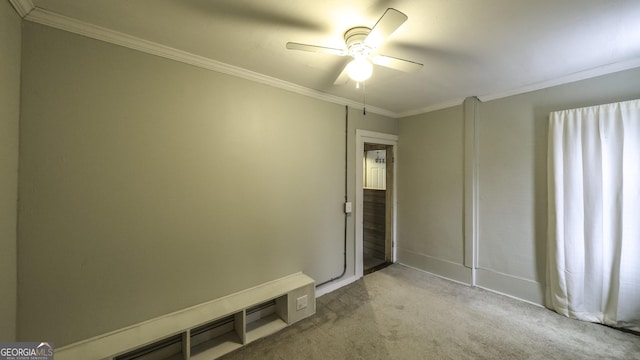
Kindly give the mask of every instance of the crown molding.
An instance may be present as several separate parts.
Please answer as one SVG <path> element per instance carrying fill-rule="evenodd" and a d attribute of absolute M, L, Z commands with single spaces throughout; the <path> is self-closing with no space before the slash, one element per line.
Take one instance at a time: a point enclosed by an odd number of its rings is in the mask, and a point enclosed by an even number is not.
<path fill-rule="evenodd" d="M 490 101 L 544 89 L 552 87 L 571 83 L 617 72 L 640 67 L 640 57 L 628 60 L 609 64 L 593 68 L 578 72 L 565 76 L 516 88 L 499 93 L 483 95 L 477 97 L 483 102 Z"/>
<path fill-rule="evenodd" d="M 136 37 L 58 14 L 35 6 L 31 0 L 9 0 L 18 14 L 26 20 L 132 49 L 191 65 L 279 88 L 284 90 L 336 104 L 345 105 L 357 109 L 365 108 L 370 112 L 393 118 L 401 118 L 430 112 L 462 104 L 464 98 L 399 113 L 372 106 L 366 106 L 362 103 L 298 85 L 235 66 L 224 63 Z M 640 58 L 635 58 L 590 69 L 554 79 L 511 89 L 502 92 L 478 96 L 479 100 L 484 102 L 521 94 L 634 68 L 640 67 Z"/>
<path fill-rule="evenodd" d="M 35 6 L 31 0 L 9 0 L 9 1 L 21 18 L 25 18 L 35 7 Z"/>
<path fill-rule="evenodd" d="M 324 101 L 360 109 L 366 107 L 361 103 L 308 88 L 242 68 L 214 60 L 126 34 L 64 16 L 54 12 L 39 8 L 35 8 L 24 17 L 29 21 L 51 27 L 99 40 L 191 65 L 260 83 Z M 367 111 L 394 118 L 399 116 L 395 113 L 384 109 L 371 106 L 366 106 Z"/>
<path fill-rule="evenodd" d="M 461 105 L 464 101 L 464 99 L 457 99 L 452 101 L 440 103 L 421 108 L 410 110 L 405 112 L 397 113 L 397 117 L 401 117 L 402 118 L 431 112 L 456 106 Z"/>
<path fill-rule="evenodd" d="M 628 60 L 609 64 L 593 68 L 550 80 L 511 89 L 502 92 L 477 96 L 478 99 L 482 102 L 490 101 L 518 95 L 530 92 L 571 83 L 613 73 L 640 67 L 640 57 Z M 458 99 L 453 101 L 432 105 L 425 107 L 404 112 L 396 113 L 396 117 L 402 118 L 434 111 L 460 105 L 463 103 L 464 99 Z"/>

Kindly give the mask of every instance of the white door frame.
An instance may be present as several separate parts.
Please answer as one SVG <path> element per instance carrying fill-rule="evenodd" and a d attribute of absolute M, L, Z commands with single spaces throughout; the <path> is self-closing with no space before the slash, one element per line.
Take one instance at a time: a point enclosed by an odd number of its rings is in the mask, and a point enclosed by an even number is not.
<path fill-rule="evenodd" d="M 397 184 L 397 146 L 398 136 L 396 135 L 356 129 L 356 158 L 355 162 L 356 166 L 356 192 L 355 197 L 356 201 L 355 222 L 355 273 L 357 279 L 363 277 L 363 190 L 364 186 L 363 182 L 364 178 L 363 170 L 364 152 L 364 144 L 369 143 L 389 145 L 393 146 L 393 177 L 392 200 L 393 209 L 392 218 L 392 244 L 394 244 L 392 251 L 392 261 L 396 262 L 396 220 L 397 208 L 396 204 Z"/>

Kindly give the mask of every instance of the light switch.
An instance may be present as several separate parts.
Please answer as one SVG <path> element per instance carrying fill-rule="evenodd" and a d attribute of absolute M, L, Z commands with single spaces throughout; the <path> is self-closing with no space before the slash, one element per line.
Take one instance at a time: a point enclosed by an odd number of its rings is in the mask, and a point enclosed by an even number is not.
<path fill-rule="evenodd" d="M 347 202 L 346 201 L 344 210 L 346 214 L 348 214 L 352 213 L 352 204 L 351 202 Z"/>

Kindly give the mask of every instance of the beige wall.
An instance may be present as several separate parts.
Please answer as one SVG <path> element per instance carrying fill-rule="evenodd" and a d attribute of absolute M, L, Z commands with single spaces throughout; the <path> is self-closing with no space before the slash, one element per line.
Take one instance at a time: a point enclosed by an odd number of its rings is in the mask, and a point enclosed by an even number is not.
<path fill-rule="evenodd" d="M 547 195 L 546 183 L 547 122 L 549 112 L 585 106 L 640 98 L 640 68 L 510 97 L 481 103 L 476 121 L 478 202 L 477 265 L 476 281 L 477 285 L 539 304 L 543 303 L 543 291 L 545 284 Z M 399 261 L 456 280 L 470 283 L 469 270 L 462 267 L 465 251 L 463 235 L 465 220 L 461 209 L 473 199 L 463 197 L 463 181 L 472 175 L 463 173 L 465 144 L 470 149 L 474 144 L 465 143 L 464 129 L 465 117 L 461 106 L 408 118 L 400 119 L 399 172 Z"/>
<path fill-rule="evenodd" d="M 478 206 L 480 223 L 478 238 L 478 285 L 501 291 L 542 305 L 545 282 L 547 205 L 547 176 L 546 167 L 548 114 L 554 111 L 640 98 L 640 68 L 591 79 L 482 103 L 480 108 L 479 137 L 479 201 Z"/>
<path fill-rule="evenodd" d="M 21 20 L 8 1 L 1 1 L 0 6 L 0 177 L 0 286 L 2 296 L 0 296 L 0 341 L 14 341 L 16 337 L 17 261 L 16 246 L 18 167 L 19 136 L 20 78 L 21 30 Z"/>
<path fill-rule="evenodd" d="M 241 290 L 301 270 L 320 282 L 339 275 L 342 270 L 343 235 L 345 107 L 318 100 L 27 22 L 24 31 L 20 170 L 19 273 L 19 339 L 48 339 L 60 346 Z M 349 133 L 352 144 L 356 126 L 376 131 L 397 132 L 395 120 L 371 114 L 363 117 L 352 110 Z M 353 224 L 350 218 L 348 275 L 353 275 Z M 351 163 L 348 182 L 354 184 L 354 168 Z"/>
<path fill-rule="evenodd" d="M 0 300 L 0 338 L 14 338 L 16 279 L 16 188 L 18 121 L 20 115 L 20 145 L 18 273 L 18 340 L 47 339 L 60 346 L 234 292 L 299 270 L 322 282 L 342 273 L 343 231 L 345 107 L 26 22 L 24 26 L 23 81 L 20 85 L 20 20 L 7 3 L 0 8 L 3 54 L 14 54 L 0 59 L 0 72 L 11 80 L 1 83 L 2 205 L 0 212 L 2 282 L 13 296 Z M 546 212 L 546 117 L 550 111 L 640 97 L 640 68 L 594 79 L 482 103 L 478 120 L 478 285 L 540 303 L 544 279 Z M 459 281 L 471 283 L 471 271 L 465 264 L 464 222 L 465 146 L 465 107 L 456 107 L 396 120 L 354 109 L 349 110 L 348 198 L 355 201 L 355 129 L 363 129 L 400 135 L 398 149 L 398 261 Z M 354 276 L 354 213 L 347 218 L 347 276 Z M 21 115 L 17 111 L 21 86 Z"/>
<path fill-rule="evenodd" d="M 400 136 L 398 149 L 398 258 L 402 263 L 436 273 L 443 273 L 456 280 L 466 282 L 470 281 L 470 272 L 464 268 L 463 209 L 464 161 L 464 118 L 463 105 L 401 119 L 399 124 Z"/>

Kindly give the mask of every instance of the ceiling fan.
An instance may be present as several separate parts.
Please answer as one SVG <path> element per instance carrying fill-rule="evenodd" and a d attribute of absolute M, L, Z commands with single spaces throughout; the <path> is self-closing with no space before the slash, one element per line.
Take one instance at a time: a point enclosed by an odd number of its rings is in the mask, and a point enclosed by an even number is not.
<path fill-rule="evenodd" d="M 347 64 L 333 84 L 337 85 L 344 84 L 350 78 L 358 83 L 366 80 L 371 76 L 374 64 L 401 71 L 413 73 L 420 71 L 424 65 L 419 63 L 403 59 L 396 58 L 376 53 L 376 49 L 396 30 L 408 19 L 406 15 L 395 9 L 389 7 L 375 25 L 371 28 L 361 26 L 351 28 L 344 33 L 345 49 L 338 49 L 292 42 L 286 44 L 287 49 L 322 53 L 340 56 L 351 56 L 354 60 Z"/>

